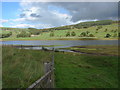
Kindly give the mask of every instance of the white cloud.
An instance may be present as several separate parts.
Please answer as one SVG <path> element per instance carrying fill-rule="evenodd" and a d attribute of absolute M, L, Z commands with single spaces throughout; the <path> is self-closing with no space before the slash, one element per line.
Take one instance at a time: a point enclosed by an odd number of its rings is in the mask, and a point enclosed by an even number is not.
<path fill-rule="evenodd" d="M 21 14 L 19 15 L 20 17 L 16 19 L 6 20 L 0 20 L 1 23 L 8 23 L 14 27 L 20 27 L 24 28 L 28 27 L 39 28 L 44 28 L 55 27 L 67 25 L 76 24 L 81 22 L 92 21 L 100 20 L 105 19 L 112 19 L 116 18 L 117 8 L 117 3 L 101 3 L 95 2 L 97 3 L 91 2 L 81 2 L 83 3 L 77 2 L 58 2 L 50 2 L 51 0 L 46 0 L 44 1 L 49 1 L 49 2 L 38 2 L 39 0 L 21 0 L 20 4 L 21 8 L 20 7 Z M 53 6 L 51 10 L 49 7 L 51 6 Z M 64 12 L 65 9 L 68 12 Z"/>
<path fill-rule="evenodd" d="M 8 21 L 9 20 L 0 19 L 0 23 L 7 23 Z"/>
<path fill-rule="evenodd" d="M 54 27 L 50 24 L 37 24 L 33 25 L 29 24 L 16 24 L 18 25 L 14 25 L 10 27 L 17 28 L 47 28 Z"/>
<path fill-rule="evenodd" d="M 28 0 L 21 0 L 24 2 L 21 2 L 21 6 L 23 10 L 23 15 L 25 19 L 24 19 L 25 21 L 38 24 L 39 23 L 47 24 L 51 24 L 53 26 L 58 26 L 69 25 L 78 23 L 88 21 L 92 21 L 106 19 L 110 19 L 112 16 L 113 20 L 116 16 L 117 18 L 117 3 L 101 2 L 102 3 L 94 2 L 85 2 L 87 3 L 81 2 L 83 3 L 77 2 L 78 3 L 74 2 L 75 3 L 70 2 L 64 3 L 66 2 L 53 2 L 55 3 L 49 2 L 34 2 L 34 0 L 29 0 L 29 2 L 26 1 Z M 60 9 L 64 8 L 68 13 L 63 13 L 58 10 L 58 12 L 56 8 L 56 7 Z M 56 6 L 51 11 L 49 8 L 49 6 Z"/>
<path fill-rule="evenodd" d="M 30 27 L 34 27 L 34 25 L 24 24 L 18 24 L 10 27 L 17 28 L 23 28 Z"/>
<path fill-rule="evenodd" d="M 25 18 L 18 18 L 16 19 L 12 19 L 12 21 L 17 22 L 21 22 L 25 21 Z"/>
<path fill-rule="evenodd" d="M 71 21 L 72 16 L 66 13 L 67 14 L 59 12 L 55 10 L 49 10 L 49 4 L 47 3 L 43 3 L 39 2 L 35 3 L 37 2 L 21 2 L 21 6 L 23 10 L 22 11 L 22 15 L 21 13 L 22 18 L 20 18 L 13 21 L 21 21 L 23 23 L 27 22 L 28 23 L 33 23 L 38 25 L 38 24 L 42 25 L 40 24 L 48 25 L 52 27 L 62 26 L 65 25 L 70 25 L 75 23 Z M 48 26 L 44 27 L 45 28 Z M 26 0 L 22 0 L 24 1 Z"/>
<path fill-rule="evenodd" d="M 12 21 L 16 22 L 20 22 L 31 21 L 35 21 L 39 19 L 32 17 L 25 17 L 27 18 L 22 18 L 12 19 Z"/>
<path fill-rule="evenodd" d="M 113 16 L 117 15 L 115 13 L 115 8 L 117 7 L 113 6 L 117 4 L 111 3 L 78 3 L 80 2 L 76 3 L 54 3 L 48 2 L 50 3 L 42 2 L 34 2 L 34 0 L 29 0 L 29 2 L 26 1 L 28 0 L 22 0 L 21 4 L 20 2 L 21 7 L 21 11 L 20 18 L 14 19 L 11 21 L 18 23 L 18 24 L 13 27 L 27 27 L 42 28 L 55 27 L 67 25 L 76 24 L 82 22 L 91 21 L 95 21 L 97 20 L 106 18 L 106 19 L 113 15 Z M 56 6 L 55 8 L 49 9 L 49 6 Z M 62 8 L 67 11 L 67 13 L 63 13 L 62 10 L 63 10 Z M 112 8 L 114 9 L 109 10 L 110 6 L 114 7 Z M 109 12 L 109 16 L 107 12 L 107 10 Z M 59 10 L 57 9 L 56 8 L 56 7 L 60 9 Z M 105 7 L 108 9 L 103 9 Z M 101 6 L 102 4 L 103 6 L 103 7 Z M 60 10 L 62 11 L 59 11 Z M 103 15 L 104 14 L 106 15 Z M 21 23 L 23 24 L 20 24 Z"/>

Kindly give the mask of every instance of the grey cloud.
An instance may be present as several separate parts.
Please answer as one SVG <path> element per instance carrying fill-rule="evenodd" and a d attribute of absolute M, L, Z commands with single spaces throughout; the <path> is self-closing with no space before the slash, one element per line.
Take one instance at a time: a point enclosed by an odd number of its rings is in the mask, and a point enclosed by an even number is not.
<path fill-rule="evenodd" d="M 23 22 L 27 22 L 36 24 L 40 23 L 45 24 L 49 24 L 47 25 L 51 24 L 49 25 L 54 26 L 68 25 L 72 24 L 72 23 L 69 18 L 69 16 L 61 16 L 64 14 L 60 15 L 61 13 L 60 14 L 55 12 L 56 11 L 53 11 L 49 10 L 48 6 L 52 4 L 50 3 L 45 3 L 37 2 L 39 3 L 30 2 L 32 3 L 28 3 L 27 8 L 21 13 L 26 13 L 25 21 Z M 29 17 L 35 17 L 37 18 L 33 18 L 33 19 Z M 25 8 L 23 5 L 23 10 Z"/>
<path fill-rule="evenodd" d="M 22 13 L 24 14 L 20 14 L 20 18 L 22 18 L 26 16 L 26 14 Z"/>
<path fill-rule="evenodd" d="M 118 16 L 118 3 L 116 2 L 68 2 L 70 3 L 66 2 L 61 2 L 63 3 L 50 3 L 52 4 L 63 8 L 69 11 L 69 12 L 72 16 L 72 21 L 76 21 L 89 19 L 97 19 L 101 20 L 104 19 L 117 18 Z"/>
<path fill-rule="evenodd" d="M 116 2 L 48 2 L 44 3 L 40 2 L 33 2 L 29 3 L 24 3 L 28 5 L 26 6 L 23 5 L 23 9 L 24 9 L 22 13 L 25 13 L 26 14 L 26 22 L 35 23 L 33 24 L 37 23 L 36 24 L 40 23 L 47 24 L 51 24 L 51 26 L 55 26 L 68 25 L 76 23 L 77 21 L 84 20 L 91 20 L 96 19 L 100 20 L 107 19 L 114 19 L 118 17 L 118 3 Z M 51 8 L 53 9 L 53 11 L 49 10 L 49 6 L 52 6 L 50 5 L 58 7 L 59 9 L 59 7 L 65 9 L 68 13 L 66 14 L 70 16 L 63 18 L 65 16 L 61 17 L 62 15 L 55 14 L 54 9 L 55 8 Z M 28 16 L 29 18 L 29 16 L 33 17 L 37 17 L 35 19 L 31 20 L 27 19 Z M 33 7 L 37 8 L 36 9 L 32 11 L 31 8 Z M 57 10 L 56 7 L 55 9 Z M 29 11 L 29 15 L 28 13 Z M 59 13 L 61 13 L 60 11 Z"/>
<path fill-rule="evenodd" d="M 35 13 L 33 13 L 29 15 L 32 17 L 38 17 L 36 18 L 43 17 Z"/>

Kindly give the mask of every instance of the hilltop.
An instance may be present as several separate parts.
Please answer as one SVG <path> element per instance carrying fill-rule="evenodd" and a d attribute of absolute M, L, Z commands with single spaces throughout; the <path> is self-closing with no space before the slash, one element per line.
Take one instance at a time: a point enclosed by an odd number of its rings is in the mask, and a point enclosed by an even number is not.
<path fill-rule="evenodd" d="M 10 28 L 2 27 L 0 28 L 2 32 L 0 36 L 1 39 L 2 37 L 2 40 L 73 40 L 90 39 L 118 39 L 119 35 L 120 37 L 120 32 L 118 35 L 118 21 L 106 20 L 102 20 L 100 21 L 83 22 L 82 23 L 71 25 L 64 26 L 51 28 L 42 29 L 30 28 Z"/>

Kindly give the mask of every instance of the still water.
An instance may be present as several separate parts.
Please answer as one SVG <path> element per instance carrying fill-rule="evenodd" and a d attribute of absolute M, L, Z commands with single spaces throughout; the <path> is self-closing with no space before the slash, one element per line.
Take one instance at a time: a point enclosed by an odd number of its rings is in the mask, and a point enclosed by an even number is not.
<path fill-rule="evenodd" d="M 85 45 L 118 45 L 119 44 L 118 40 L 34 40 L 30 41 L 0 41 L 0 44 L 11 45 L 55 45 L 54 48 L 62 48 L 74 46 Z M 36 49 L 41 47 L 35 47 L 34 46 L 34 50 L 36 48 Z M 54 47 L 50 47 L 48 48 L 52 48 Z"/>

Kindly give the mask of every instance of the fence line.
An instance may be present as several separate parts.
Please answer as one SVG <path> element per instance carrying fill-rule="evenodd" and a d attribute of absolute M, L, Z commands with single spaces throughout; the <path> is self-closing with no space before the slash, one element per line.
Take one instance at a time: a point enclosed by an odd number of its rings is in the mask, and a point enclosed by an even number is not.
<path fill-rule="evenodd" d="M 44 73 L 45 73 L 41 78 L 36 81 L 31 85 L 27 88 L 33 89 L 38 88 L 54 88 L 54 56 L 53 54 L 52 61 L 50 62 L 45 62 L 44 65 Z"/>
<path fill-rule="evenodd" d="M 52 61 L 50 62 L 45 62 L 44 65 L 44 74 L 41 78 L 36 81 L 31 85 L 27 88 L 31 90 L 33 89 L 34 90 L 36 88 L 54 88 L 54 47 L 53 50 Z M 9 46 L 14 47 L 14 45 L 9 45 Z M 22 48 L 24 46 L 21 45 L 20 47 Z M 4 44 L 4 46 L 8 46 L 7 45 Z M 19 89 L 18 88 L 18 90 L 19 90 Z"/>
<path fill-rule="evenodd" d="M 47 77 L 49 77 L 51 75 L 52 71 L 47 72 L 44 76 L 41 77 L 40 79 L 39 79 L 30 86 L 28 88 L 31 88 L 32 89 L 32 88 L 50 88 L 50 87 L 48 87 L 47 83 L 46 85 L 44 83 L 46 83 L 46 79 L 47 79 Z M 49 81 L 50 82 L 50 81 Z M 43 84 L 44 84 L 44 85 Z M 51 88 L 52 88 L 52 87 Z"/>

